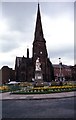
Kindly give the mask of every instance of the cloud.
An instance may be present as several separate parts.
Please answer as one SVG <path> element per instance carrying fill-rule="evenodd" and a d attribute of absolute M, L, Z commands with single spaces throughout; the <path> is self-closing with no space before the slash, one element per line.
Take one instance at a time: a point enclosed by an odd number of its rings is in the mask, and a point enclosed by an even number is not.
<path fill-rule="evenodd" d="M 0 21 L 0 46 L 1 44 L 0 49 L 0 51 L 4 53 L 5 52 L 9 52 L 14 50 L 15 49 L 19 49 L 22 44 L 25 44 L 25 48 L 26 46 L 26 42 L 28 46 L 30 41 L 31 41 L 31 45 L 32 47 L 32 42 L 34 38 L 33 37 L 32 30 L 33 32 L 33 15 L 31 13 L 34 12 L 36 11 L 33 11 L 33 7 L 35 7 L 33 3 L 29 4 L 30 3 L 13 3 L 7 2 L 9 3 L 5 2 L 7 3 L 4 2 L 2 5 L 2 15 L 3 15 Z M 28 8 L 31 7 L 32 9 L 32 12 L 31 11 L 31 9 Z M 30 21 L 31 18 L 31 23 Z M 29 11 L 29 15 L 28 13 Z"/>
<path fill-rule="evenodd" d="M 3 52 L 7 52 L 11 51 L 17 47 L 19 47 L 19 45 L 20 45 L 18 41 L 20 38 L 20 33 L 13 31 L 15 32 L 11 32 L 7 31 L 7 32 L 1 35 L 0 38 L 0 46 L 1 44 L 0 51 Z"/>
<path fill-rule="evenodd" d="M 58 56 L 64 56 L 65 57 L 66 56 L 70 58 L 74 56 L 74 48 L 67 47 L 60 49 L 60 47 L 57 51 L 57 49 L 51 50 L 49 50 L 49 53 L 51 57 L 58 57 L 56 56 L 60 57 Z"/>
<path fill-rule="evenodd" d="M 30 33 L 26 33 L 28 35 L 25 35 L 25 33 L 20 33 L 22 32 L 16 31 L 9 31 L 7 32 L 0 37 L 0 46 L 1 44 L 0 51 L 3 52 L 9 52 L 14 50 L 14 49 L 18 48 L 24 44 L 26 46 L 24 47 L 29 46 L 31 40 L 31 47 L 32 45 L 31 37 L 29 37 L 33 35 L 31 35 L 29 36 Z M 26 45 L 26 43 L 27 43 L 27 44 Z"/>
<path fill-rule="evenodd" d="M 8 24 L 9 22 L 8 18 L 6 21 L 5 18 L 2 18 L 0 21 L 0 52 L 9 52 L 17 48 L 18 48 L 23 44 L 25 44 L 26 47 L 26 44 L 25 43 L 27 40 L 27 45 L 28 45 L 31 40 L 32 43 L 31 39 L 32 41 L 32 32 L 30 31 L 32 31 L 29 27 L 25 33 L 25 31 L 23 32 L 19 30 L 20 31 L 13 29 L 15 30 L 10 29 L 10 24 Z"/>
<path fill-rule="evenodd" d="M 72 16 L 73 15 L 74 7 L 74 3 L 72 2 L 60 2 L 62 1 L 58 2 L 57 1 L 55 2 L 46 2 L 40 3 L 42 13 L 48 15 L 46 16 L 50 16 L 52 18 L 56 18 L 62 15 L 67 14 L 70 16 L 71 15 Z M 47 7 L 45 7 L 46 5 Z M 46 8 L 48 7 L 48 9 Z M 49 11 L 49 12 L 48 13 L 48 11 Z M 68 11 L 69 11 L 69 12 L 68 13 Z"/>
<path fill-rule="evenodd" d="M 57 44 L 55 45 L 59 44 L 57 45 L 64 43 L 65 44 L 69 44 L 67 43 L 72 44 L 74 40 L 74 21 L 71 21 L 68 17 L 68 16 L 63 15 L 65 16 L 61 16 L 58 18 L 52 19 L 52 18 L 46 15 L 43 15 L 42 19 L 43 18 L 42 20 L 44 21 L 42 21 L 43 25 L 43 30 L 45 34 L 44 36 L 48 38 L 46 38 L 48 43 L 49 42 L 51 43 L 51 42 L 55 43 L 51 45 Z M 48 41 L 49 39 L 50 41 Z"/>
<path fill-rule="evenodd" d="M 43 29 L 45 34 L 44 36 L 46 40 L 46 43 L 48 51 L 49 57 L 53 59 L 53 58 L 57 57 L 55 58 L 64 57 L 69 58 L 69 61 L 74 58 L 74 24 L 73 19 L 71 22 L 71 18 L 69 18 L 68 14 L 62 15 L 54 19 L 44 14 L 42 16 Z"/>
<path fill-rule="evenodd" d="M 11 2 L 13 3 L 10 2 L 6 3 L 8 2 L 4 2 L 2 7 L 3 9 L 2 10 L 3 16 L 4 16 L 9 19 L 10 28 L 13 30 L 19 31 L 22 32 L 26 32 L 27 31 L 27 27 L 26 27 L 28 24 L 28 28 L 31 28 L 32 23 L 32 16 L 33 18 L 32 13 L 35 13 L 35 9 L 34 11 L 35 7 L 36 4 L 34 3 L 30 3 L 26 2 L 28 3 L 24 2 L 25 3 L 21 2 Z M 30 22 L 27 21 L 31 20 Z M 31 9 L 28 8 L 32 7 L 31 8 Z"/>

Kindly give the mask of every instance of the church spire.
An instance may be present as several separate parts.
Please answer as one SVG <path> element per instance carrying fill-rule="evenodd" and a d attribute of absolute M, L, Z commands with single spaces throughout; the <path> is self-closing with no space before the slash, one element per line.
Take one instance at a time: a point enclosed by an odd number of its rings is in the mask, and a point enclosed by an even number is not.
<path fill-rule="evenodd" d="M 37 17 L 36 22 L 35 33 L 34 40 L 37 40 L 42 41 L 43 36 L 43 32 L 41 20 L 40 9 L 39 4 L 38 2 L 38 6 Z"/>

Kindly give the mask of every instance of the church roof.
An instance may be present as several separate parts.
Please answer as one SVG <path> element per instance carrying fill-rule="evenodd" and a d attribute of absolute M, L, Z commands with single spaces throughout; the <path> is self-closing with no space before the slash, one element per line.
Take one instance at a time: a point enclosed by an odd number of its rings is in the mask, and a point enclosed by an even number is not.
<path fill-rule="evenodd" d="M 19 67 L 19 66 L 22 61 L 22 59 L 23 57 L 16 57 L 16 66 Z M 30 66 L 32 62 L 32 58 L 30 58 L 24 57 L 25 61 L 26 65 L 28 62 Z"/>
<path fill-rule="evenodd" d="M 67 69 L 71 68 L 69 67 L 71 66 L 67 65 L 62 64 L 62 67 Z M 56 68 L 60 68 L 59 64 L 53 64 L 53 67 Z"/>

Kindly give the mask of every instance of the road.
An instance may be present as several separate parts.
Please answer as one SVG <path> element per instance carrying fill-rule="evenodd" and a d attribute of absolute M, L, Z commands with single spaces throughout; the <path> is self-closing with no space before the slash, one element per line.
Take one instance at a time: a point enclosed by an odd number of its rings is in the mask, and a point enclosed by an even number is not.
<path fill-rule="evenodd" d="M 75 97 L 72 97 L 68 98 L 56 99 L 52 99 L 36 100 L 3 100 L 2 103 L 2 115 L 3 117 L 1 118 L 72 118 L 76 117 L 74 115 L 76 112 L 75 108 L 76 104 L 76 97 L 74 98 Z"/>

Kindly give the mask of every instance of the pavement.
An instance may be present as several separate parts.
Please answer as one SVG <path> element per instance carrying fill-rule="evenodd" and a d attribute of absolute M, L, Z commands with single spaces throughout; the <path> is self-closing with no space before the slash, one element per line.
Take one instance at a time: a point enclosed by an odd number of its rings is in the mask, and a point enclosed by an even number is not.
<path fill-rule="evenodd" d="M 13 100 L 11 99 L 16 100 L 34 100 L 47 99 L 56 99 L 65 98 L 72 97 L 76 97 L 76 91 L 72 92 L 68 92 L 58 93 L 44 94 L 34 94 L 26 95 L 22 94 L 24 95 L 18 94 L 10 94 L 10 92 L 2 93 L 0 93 L 0 100 Z"/>

